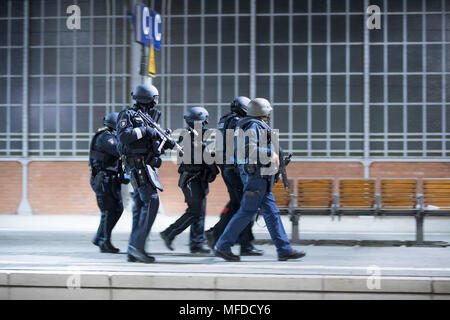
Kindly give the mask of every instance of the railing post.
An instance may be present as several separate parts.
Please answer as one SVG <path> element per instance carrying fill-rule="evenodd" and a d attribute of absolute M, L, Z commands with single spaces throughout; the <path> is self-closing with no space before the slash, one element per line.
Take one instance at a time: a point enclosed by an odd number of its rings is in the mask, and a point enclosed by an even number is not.
<path fill-rule="evenodd" d="M 419 212 L 416 216 L 416 244 L 420 244 L 423 243 L 424 239 L 424 232 L 423 228 L 424 222 L 424 217 L 423 213 Z"/>
<path fill-rule="evenodd" d="M 18 215 L 32 215 L 32 209 L 29 203 L 28 198 L 28 165 L 29 161 L 27 160 L 22 160 L 20 161 L 22 168 L 22 198 L 17 211 Z"/>
<path fill-rule="evenodd" d="M 20 160 L 22 168 L 22 198 L 17 211 L 18 215 L 32 215 L 32 209 L 28 201 L 28 165 L 29 161 L 28 158 L 29 153 L 28 146 L 29 120 L 28 118 L 29 110 L 28 87 L 29 66 L 28 62 L 29 48 L 29 1 L 27 0 L 23 2 L 24 17 L 23 24 L 23 59 L 22 82 L 22 94 L 23 98 L 22 105 L 22 160 Z"/>

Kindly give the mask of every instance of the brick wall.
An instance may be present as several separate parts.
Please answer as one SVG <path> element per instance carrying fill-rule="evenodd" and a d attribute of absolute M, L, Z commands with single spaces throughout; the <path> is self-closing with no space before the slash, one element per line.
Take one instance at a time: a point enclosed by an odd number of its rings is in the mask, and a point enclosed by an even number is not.
<path fill-rule="evenodd" d="M 429 162 L 425 163 L 415 162 L 385 162 L 383 163 L 379 162 L 377 163 L 373 163 L 370 168 L 370 173 L 371 177 L 382 178 L 450 178 L 450 163 L 444 162 Z M 418 192 L 422 192 L 420 181 L 418 184 Z"/>
<path fill-rule="evenodd" d="M 5 162 L 1 161 L 0 164 L 0 204 L 1 202 L 0 210 L 0 214 L 16 214 L 19 205 L 21 200 L 22 190 L 22 168 L 20 162 Z"/>
<path fill-rule="evenodd" d="M 81 214 L 79 213 L 92 214 L 99 212 L 96 202 L 95 196 L 89 184 L 89 180 L 90 174 L 87 162 L 82 161 L 78 162 L 67 162 L 63 161 L 49 162 L 30 162 L 28 171 L 29 175 L 29 201 L 34 214 Z"/>
<path fill-rule="evenodd" d="M 95 196 L 89 185 L 89 169 L 86 162 L 67 162 L 63 161 L 47 162 L 36 161 L 29 164 L 29 201 L 35 214 L 98 214 Z M 389 162 L 380 162 L 371 164 L 370 173 L 371 177 L 398 178 L 439 178 L 450 177 L 450 163 L 435 162 L 431 163 Z M 347 177 L 363 177 L 364 171 L 362 164 L 355 162 L 292 162 L 288 167 L 288 177 L 330 177 L 334 178 Z M 20 203 L 21 195 L 21 164 L 17 162 L 0 162 L 1 173 L 0 178 L 0 213 L 15 214 Z M 178 215 L 184 212 L 186 208 L 183 194 L 177 185 L 179 176 L 177 172 L 178 167 L 175 163 L 166 161 L 160 169 L 160 177 L 165 191 L 160 193 L 161 202 L 166 214 Z M 210 185 L 210 193 L 207 199 L 207 215 L 218 215 L 228 201 L 228 194 L 221 176 L 218 176 L 215 182 Z"/>

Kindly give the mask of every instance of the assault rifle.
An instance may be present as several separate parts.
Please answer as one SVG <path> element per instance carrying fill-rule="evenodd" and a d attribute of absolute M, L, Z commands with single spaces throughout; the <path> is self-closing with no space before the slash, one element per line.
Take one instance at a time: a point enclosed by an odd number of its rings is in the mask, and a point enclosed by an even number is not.
<path fill-rule="evenodd" d="M 160 125 L 149 116 L 145 114 L 140 110 L 137 111 L 137 112 L 145 122 L 145 123 L 156 131 L 159 136 L 161 140 L 161 141 L 158 148 L 158 151 L 160 154 L 165 143 L 169 140 L 171 140 L 170 136 L 171 132 L 170 129 L 165 130 L 160 127 Z M 179 152 L 182 156 L 184 154 L 183 149 L 178 143 L 174 142 L 175 143 L 175 147 Z"/>
<path fill-rule="evenodd" d="M 283 183 L 285 189 L 288 189 L 288 179 L 286 169 L 287 165 L 289 164 L 291 160 L 292 154 L 293 153 L 286 155 L 282 148 L 279 148 L 279 158 L 280 163 L 278 171 L 276 175 L 276 181 L 280 180 L 279 179 L 280 174 L 281 175 Z"/>

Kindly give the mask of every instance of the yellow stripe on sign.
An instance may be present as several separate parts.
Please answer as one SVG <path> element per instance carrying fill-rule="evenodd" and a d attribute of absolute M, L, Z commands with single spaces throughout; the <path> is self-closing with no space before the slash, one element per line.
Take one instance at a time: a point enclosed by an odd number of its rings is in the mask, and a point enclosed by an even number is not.
<path fill-rule="evenodd" d="M 155 78 L 156 76 L 155 58 L 154 53 L 154 43 L 152 38 L 151 42 L 149 58 L 149 62 L 148 67 L 149 65 L 148 72 L 148 76 Z"/>

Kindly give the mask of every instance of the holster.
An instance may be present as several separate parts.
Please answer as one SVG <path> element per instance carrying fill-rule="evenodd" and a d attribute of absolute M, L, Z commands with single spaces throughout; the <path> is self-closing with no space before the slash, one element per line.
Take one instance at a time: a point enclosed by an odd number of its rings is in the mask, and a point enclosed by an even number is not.
<path fill-rule="evenodd" d="M 93 181 L 92 186 L 95 192 L 105 192 L 105 189 L 104 184 L 106 176 L 106 172 L 104 171 L 98 171 L 96 175 L 93 177 Z"/>
<path fill-rule="evenodd" d="M 134 168 L 131 172 L 130 179 L 131 177 L 131 183 L 133 187 L 135 190 L 142 186 L 146 185 L 150 183 L 148 176 L 145 169 L 143 168 Z"/>

